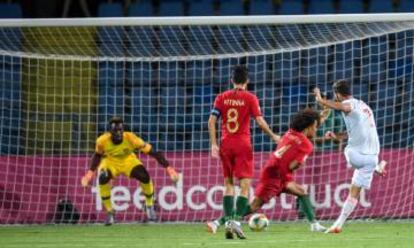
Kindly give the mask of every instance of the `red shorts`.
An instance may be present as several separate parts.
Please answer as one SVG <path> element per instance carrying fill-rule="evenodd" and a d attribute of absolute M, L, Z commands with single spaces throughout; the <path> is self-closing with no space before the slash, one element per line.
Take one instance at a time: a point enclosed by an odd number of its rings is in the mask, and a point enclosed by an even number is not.
<path fill-rule="evenodd" d="M 236 177 L 237 179 L 248 178 L 253 178 L 253 154 L 252 147 L 250 141 L 232 140 L 223 142 L 220 148 L 220 156 L 222 164 L 223 172 L 223 177 L 228 178 Z"/>
<path fill-rule="evenodd" d="M 267 163 L 264 169 L 262 170 L 259 182 L 256 187 L 255 192 L 255 196 L 261 199 L 266 203 L 272 198 L 280 195 L 284 191 L 287 184 L 288 183 L 294 180 L 292 173 L 281 174 L 276 165 L 274 160 L 270 159 Z"/>

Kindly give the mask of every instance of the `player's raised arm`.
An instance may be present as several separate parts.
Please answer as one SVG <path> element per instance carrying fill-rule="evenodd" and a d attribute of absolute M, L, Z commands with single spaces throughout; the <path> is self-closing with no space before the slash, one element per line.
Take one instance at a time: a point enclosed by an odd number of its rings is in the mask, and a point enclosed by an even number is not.
<path fill-rule="evenodd" d="M 273 132 L 270 128 L 268 124 L 263 117 L 264 116 L 257 116 L 255 119 L 256 122 L 263 131 L 276 143 L 278 143 L 280 141 L 281 137 Z"/>
<path fill-rule="evenodd" d="M 348 113 L 352 111 L 352 108 L 350 104 L 349 103 L 345 103 L 333 101 L 332 100 L 324 99 L 321 95 L 320 89 L 317 86 L 315 89 L 314 87 L 313 93 L 315 94 L 315 98 L 317 102 L 324 106 L 337 110 L 344 112 L 344 113 Z"/>

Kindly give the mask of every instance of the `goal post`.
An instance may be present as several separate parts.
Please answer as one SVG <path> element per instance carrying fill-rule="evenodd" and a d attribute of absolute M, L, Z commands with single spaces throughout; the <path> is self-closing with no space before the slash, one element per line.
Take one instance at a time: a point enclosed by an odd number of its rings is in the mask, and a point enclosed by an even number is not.
<path fill-rule="evenodd" d="M 389 161 L 389 175 L 384 178 L 374 178 L 372 189 L 363 193 L 361 201 L 351 218 L 412 218 L 414 214 L 412 198 L 414 169 L 411 165 L 414 158 L 414 100 L 413 68 L 414 48 L 414 14 L 409 14 L 341 15 L 130 18 L 22 19 L 0 20 L 0 218 L 0 224 L 63 222 L 68 221 L 83 223 L 102 222 L 105 217 L 96 185 L 83 189 L 79 180 L 86 170 L 98 135 L 106 130 L 108 120 L 115 115 L 123 118 L 128 128 L 166 154 L 168 159 L 183 175 L 183 180 L 173 186 L 164 170 L 153 159 L 140 155 L 155 184 L 160 221 L 178 221 L 193 222 L 213 219 L 221 215 L 222 177 L 220 162 L 210 157 L 207 122 L 214 98 L 218 93 L 230 88 L 230 73 L 236 64 L 244 64 L 248 68 L 250 80 L 249 89 L 257 95 L 265 118 L 275 132 L 282 133 L 287 130 L 291 116 L 304 106 L 319 108 L 309 90 L 317 85 L 332 98 L 332 82 L 339 79 L 349 79 L 355 97 L 362 99 L 373 109 L 381 143 L 381 158 Z M 344 144 L 317 144 L 313 154 L 304 168 L 297 172 L 296 180 L 307 186 L 318 218 L 331 221 L 339 212 L 352 176 L 352 170 L 347 168 L 342 150 Z M 139 186 L 136 181 L 121 176 L 113 183 L 112 198 L 118 222 L 127 222 L 145 220 Z M 273 221 L 298 220 L 298 213 L 294 197 L 283 195 L 264 207 L 263 212 Z M 253 124 L 252 141 L 254 147 L 255 185 L 260 171 L 275 144 Z M 345 131 L 340 114 L 332 112 L 328 122 L 320 130 Z M 71 210 L 62 210 L 62 204 L 72 205 Z"/>

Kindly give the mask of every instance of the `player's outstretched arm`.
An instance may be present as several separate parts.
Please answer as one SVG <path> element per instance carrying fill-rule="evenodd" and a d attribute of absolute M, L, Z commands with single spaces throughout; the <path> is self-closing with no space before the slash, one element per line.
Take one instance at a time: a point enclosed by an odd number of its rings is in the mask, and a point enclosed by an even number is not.
<path fill-rule="evenodd" d="M 87 187 L 92 179 L 94 175 L 96 170 L 98 167 L 102 157 L 102 155 L 98 153 L 94 153 L 91 159 L 90 165 L 89 169 L 82 178 L 81 181 L 81 183 L 83 187 Z"/>
<path fill-rule="evenodd" d="M 256 122 L 263 131 L 276 143 L 278 143 L 279 142 L 281 138 L 280 136 L 275 134 L 270 128 L 268 124 L 262 116 L 257 116 L 255 119 Z"/>
<path fill-rule="evenodd" d="M 315 98 L 318 103 L 329 108 L 341 111 L 345 113 L 347 113 L 351 112 L 352 108 L 350 104 L 345 104 L 340 102 L 330 101 L 332 100 L 323 99 L 321 95 L 320 90 L 317 86 L 315 89 L 314 87 L 313 93 L 315 94 Z"/>
<path fill-rule="evenodd" d="M 157 160 L 158 163 L 164 168 L 165 168 L 173 183 L 176 183 L 179 179 L 179 175 L 174 168 L 170 165 L 168 161 L 162 153 L 156 151 L 152 148 L 149 152 L 148 155 L 152 157 Z"/>

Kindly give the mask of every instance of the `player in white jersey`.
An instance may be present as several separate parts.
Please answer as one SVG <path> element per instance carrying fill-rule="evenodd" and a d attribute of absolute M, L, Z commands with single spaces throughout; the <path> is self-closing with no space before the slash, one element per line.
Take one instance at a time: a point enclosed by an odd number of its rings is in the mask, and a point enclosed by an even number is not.
<path fill-rule="evenodd" d="M 345 156 L 348 164 L 354 168 L 354 172 L 348 196 L 342 208 L 340 215 L 333 225 L 327 231 L 327 233 L 337 233 L 341 232 L 343 224 L 355 208 L 358 202 L 361 190 L 370 188 L 374 172 L 376 172 L 381 176 L 385 175 L 385 168 L 386 162 L 382 161 L 378 165 L 378 158 L 380 147 L 375 121 L 371 108 L 361 100 L 353 98 L 350 86 L 345 80 L 339 80 L 334 84 L 333 88 L 335 95 L 336 101 L 327 100 L 322 98 L 319 88 L 314 89 L 316 101 L 323 105 L 333 109 L 341 111 L 346 125 L 347 133 L 341 137 L 337 137 L 333 132 L 327 132 L 324 137 L 339 138 L 348 138 L 348 143 L 345 149 Z"/>

